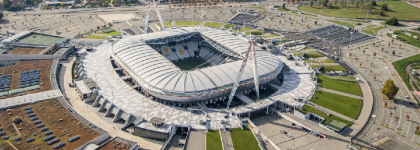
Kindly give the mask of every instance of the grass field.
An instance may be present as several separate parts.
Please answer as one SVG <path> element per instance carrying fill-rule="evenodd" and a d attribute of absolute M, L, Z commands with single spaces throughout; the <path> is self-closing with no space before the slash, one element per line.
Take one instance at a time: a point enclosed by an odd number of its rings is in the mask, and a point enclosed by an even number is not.
<path fill-rule="evenodd" d="M 229 24 L 225 25 L 225 28 L 229 29 L 231 26 L 232 28 L 236 26 L 237 25 L 232 24 Z"/>
<path fill-rule="evenodd" d="M 239 32 L 245 31 L 254 30 L 254 28 L 247 27 L 243 27 L 239 29 Z"/>
<path fill-rule="evenodd" d="M 53 146 L 59 143 L 47 145 L 47 141 L 42 141 L 42 139 L 50 135 L 44 135 L 44 132 L 38 131 L 41 129 L 36 127 L 33 123 L 35 121 L 30 121 L 29 118 L 22 108 L 30 106 L 36 115 L 45 127 L 49 127 L 48 131 L 53 131 L 53 135 L 60 139 L 60 142 L 65 142 L 65 146 L 59 149 L 67 150 L 71 150 L 75 149 L 92 140 L 100 135 L 83 124 L 78 125 L 79 121 L 72 116 L 56 99 L 52 100 L 48 100 L 37 103 L 32 104 L 23 106 L 18 108 L 13 108 L 10 112 L 4 111 L 0 112 L 1 116 L 8 118 L 2 121 L 2 125 L 3 131 L 7 134 L 4 136 L 9 136 L 9 140 L 0 140 L 0 144 L 2 148 L 8 150 L 12 150 L 11 144 L 18 149 L 53 149 Z M 12 118 L 22 118 L 22 125 L 12 123 Z M 68 140 L 76 135 L 80 135 L 80 139 L 73 142 L 68 142 Z M 25 142 L 25 140 L 32 137 L 36 140 L 29 142 Z M 23 138 L 19 141 L 14 141 L 12 140 L 17 137 Z M 17 129 L 20 128 L 23 130 L 17 131 L 15 130 L 14 125 Z M 11 113 L 11 115 L 7 114 Z M 37 132 L 37 134 L 33 133 Z"/>
<path fill-rule="evenodd" d="M 362 100 L 348 97 L 327 92 L 323 91 L 319 91 L 314 93 L 315 98 L 311 98 L 313 99 L 309 100 L 317 104 L 326 108 L 354 119 L 357 119 L 360 113 L 363 104 Z"/>
<path fill-rule="evenodd" d="M 172 27 L 172 23 L 170 22 L 166 22 L 164 23 L 165 27 Z M 157 26 L 161 27 L 161 23 L 156 23 Z"/>
<path fill-rule="evenodd" d="M 121 33 L 122 32 L 114 31 L 112 32 L 107 33 L 101 32 L 97 34 L 106 35 L 110 35 L 111 36 L 116 35 L 120 35 Z"/>
<path fill-rule="evenodd" d="M 256 31 L 246 32 L 247 35 L 251 34 L 254 35 L 262 35 L 263 33 L 263 31 L 259 30 L 254 30 Z"/>
<path fill-rule="evenodd" d="M 207 22 L 203 25 L 206 27 L 213 26 L 211 27 L 219 28 L 223 26 L 224 24 L 225 23 L 213 22 Z"/>
<path fill-rule="evenodd" d="M 356 24 L 357 23 L 347 22 L 335 20 L 329 20 L 327 21 L 331 22 L 341 25 L 347 26 L 353 28 L 354 28 L 354 27 Z"/>
<path fill-rule="evenodd" d="M 223 150 L 221 139 L 219 132 L 219 130 L 209 130 L 206 134 L 206 149 L 209 150 Z"/>
<path fill-rule="evenodd" d="M 334 76 L 331 78 L 336 79 L 341 79 L 355 81 L 357 80 L 352 76 Z"/>
<path fill-rule="evenodd" d="M 377 6 L 374 7 L 369 14 L 368 18 L 381 19 L 388 19 L 394 17 L 400 20 L 413 20 L 420 21 L 420 15 L 413 15 L 416 14 L 420 14 L 420 9 L 414 7 L 404 2 L 400 1 L 377 1 Z M 301 10 L 313 13 L 336 17 L 349 18 L 366 18 L 366 9 L 360 10 L 360 8 L 355 7 L 355 3 L 352 7 L 351 3 L 347 3 L 347 7 L 346 8 L 335 6 L 331 8 L 318 6 L 319 5 L 315 4 L 311 7 L 307 4 L 297 7 Z M 390 11 L 385 12 L 386 16 L 377 16 L 380 12 L 380 6 L 383 4 L 387 4 Z M 368 2 L 363 2 L 365 8 Z"/>
<path fill-rule="evenodd" d="M 90 35 L 83 38 L 92 39 L 106 39 L 106 36 L 92 35 Z"/>
<path fill-rule="evenodd" d="M 189 70 L 201 64 L 207 62 L 204 60 L 199 58 L 193 57 L 186 59 L 175 62 L 174 61 L 174 65 L 175 65 L 181 69 L 182 70 Z M 200 67 L 201 68 L 208 66 L 210 65 L 208 64 L 206 64 Z"/>
<path fill-rule="evenodd" d="M 231 137 L 234 149 L 241 150 L 260 150 L 260 147 L 258 146 L 258 142 L 256 138 L 254 136 L 252 132 L 249 127 L 244 125 L 243 128 L 243 130 L 240 128 L 231 129 Z"/>
<path fill-rule="evenodd" d="M 322 71 L 346 71 L 346 69 L 339 65 L 323 65 L 323 67 L 319 70 Z M 321 65 L 313 65 L 312 68 L 317 68 Z"/>
<path fill-rule="evenodd" d="M 399 35 L 398 36 L 398 40 L 405 41 L 409 44 L 414 46 L 420 48 L 420 41 L 415 39 L 414 38 L 407 35 L 401 32 L 403 31 L 401 30 L 395 30 L 395 34 Z M 416 35 L 420 37 L 420 34 L 414 32 L 404 31 L 403 29 L 404 32 L 408 32 L 412 34 Z"/>
<path fill-rule="evenodd" d="M 362 93 L 359 86 L 357 82 L 343 81 L 339 80 L 331 79 L 323 75 L 317 74 L 318 81 L 317 79 L 317 81 L 318 85 L 324 88 L 325 88 L 342 92 L 359 96 L 362 96 Z"/>
<path fill-rule="evenodd" d="M 276 9 L 279 11 L 289 11 L 289 9 L 285 8 L 287 9 L 284 9 L 280 7 Z"/>
<path fill-rule="evenodd" d="M 328 59 L 321 60 L 320 62 L 323 63 L 335 63 L 335 61 L 331 59 L 328 58 Z"/>
<path fill-rule="evenodd" d="M 395 25 L 385 24 L 385 22 L 381 22 L 380 24 L 382 25 L 393 26 L 401 26 L 399 27 L 404 26 L 405 26 L 405 24 L 399 23 L 397 24 L 399 25 Z"/>
<path fill-rule="evenodd" d="M 375 36 L 379 30 L 384 29 L 384 27 L 379 27 L 371 28 L 370 29 L 368 25 L 368 29 L 362 30 L 364 32 L 371 35 Z"/>
<path fill-rule="evenodd" d="M 324 55 L 320 53 L 316 52 L 312 52 L 310 53 L 306 53 L 305 52 L 304 57 L 308 59 L 312 57 L 313 58 L 325 57 L 324 56 Z"/>
<path fill-rule="evenodd" d="M 403 80 L 406 85 L 411 91 L 413 90 L 409 83 L 409 76 L 405 70 L 406 66 L 413 63 L 419 63 L 420 61 L 420 54 L 410 57 L 394 62 L 393 61 L 393 65 L 396 70 L 400 76 Z"/>
<path fill-rule="evenodd" d="M 277 37 L 279 35 L 271 34 L 266 37 L 268 38 L 273 37 Z"/>
<path fill-rule="evenodd" d="M 266 8 L 262 6 L 249 6 L 249 8 L 261 9 L 266 10 Z"/>
<path fill-rule="evenodd" d="M 303 104 L 302 109 L 296 109 L 299 111 L 305 114 L 309 113 L 310 112 L 311 112 L 319 116 L 324 118 L 325 119 L 324 121 L 325 123 L 332 119 L 335 120 L 337 120 L 347 124 L 347 127 L 350 127 L 353 123 L 350 121 L 344 119 L 337 116 L 333 115 L 328 116 L 327 114 L 311 106 L 305 105 L 304 106 Z"/>
<path fill-rule="evenodd" d="M 181 27 L 184 25 L 187 26 L 193 26 L 191 25 L 197 26 L 201 24 L 201 21 L 176 21 L 176 26 Z"/>

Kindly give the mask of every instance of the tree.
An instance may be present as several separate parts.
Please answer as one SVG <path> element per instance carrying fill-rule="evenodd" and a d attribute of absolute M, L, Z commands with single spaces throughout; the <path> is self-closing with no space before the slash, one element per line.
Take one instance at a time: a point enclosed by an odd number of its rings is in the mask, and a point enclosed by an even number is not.
<path fill-rule="evenodd" d="M 61 5 L 63 8 L 65 6 L 65 2 L 62 2 Z"/>
<path fill-rule="evenodd" d="M 384 11 L 382 11 L 378 14 L 380 14 L 380 16 L 385 16 L 385 15 Z"/>
<path fill-rule="evenodd" d="M 397 93 L 399 89 L 400 88 L 395 85 L 393 80 L 389 79 L 388 79 L 383 86 L 383 90 L 382 88 L 381 93 L 383 94 L 390 100 L 394 99 L 394 98 Z"/>
<path fill-rule="evenodd" d="M 10 7 L 12 4 L 11 0 L 3 0 L 2 4 L 3 8 L 7 8 L 6 9 Z"/>
<path fill-rule="evenodd" d="M 317 21 L 314 21 L 314 24 L 317 25 Z"/>
<path fill-rule="evenodd" d="M 321 6 L 322 2 L 322 0 L 318 0 L 318 5 Z"/>
<path fill-rule="evenodd" d="M 25 3 L 25 4 L 30 5 L 32 5 L 32 1 L 30 0 L 26 0 Z"/>
<path fill-rule="evenodd" d="M 286 4 L 284 2 L 282 5 L 282 9 L 286 10 Z"/>
<path fill-rule="evenodd" d="M 382 4 L 381 6 L 381 10 L 384 11 L 388 11 L 388 8 L 387 4 Z"/>
<path fill-rule="evenodd" d="M 5 16 L 4 15 L 1 11 L 0 14 L 0 20 L 3 20 L 1 19 Z"/>
<path fill-rule="evenodd" d="M 310 3 L 309 4 L 311 8 L 313 5 L 313 0 L 310 0 Z"/>
<path fill-rule="evenodd" d="M 391 18 L 385 21 L 385 24 L 392 25 L 396 26 L 396 25 L 400 24 L 398 23 L 398 19 L 394 17 L 392 18 Z"/>
<path fill-rule="evenodd" d="M 351 4 L 353 7 L 354 1 L 354 0 L 351 0 Z"/>
<path fill-rule="evenodd" d="M 337 6 L 337 1 L 339 0 L 334 0 L 334 5 Z"/>
<path fill-rule="evenodd" d="M 328 6 L 328 0 L 323 0 L 323 6 L 326 7 Z"/>
<path fill-rule="evenodd" d="M 374 1 L 371 1 L 372 6 L 378 6 L 376 2 L 376 0 L 372 0 Z"/>

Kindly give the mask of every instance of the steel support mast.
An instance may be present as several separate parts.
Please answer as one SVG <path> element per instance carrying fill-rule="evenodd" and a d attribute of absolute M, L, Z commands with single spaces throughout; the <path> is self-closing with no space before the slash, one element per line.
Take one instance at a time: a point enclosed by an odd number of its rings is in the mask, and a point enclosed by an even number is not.
<path fill-rule="evenodd" d="M 150 8 L 150 0 L 148 2 L 148 4 L 146 14 L 145 23 L 144 30 L 145 34 L 147 34 L 148 26 L 149 26 L 149 22 Z"/>
<path fill-rule="evenodd" d="M 238 87 L 242 76 L 246 66 L 247 61 L 249 57 L 249 53 L 252 49 L 253 59 L 253 65 L 255 85 L 257 97 L 258 100 L 259 98 L 259 86 L 257 73 L 256 68 L 256 62 L 255 49 L 253 41 L 252 40 L 248 50 L 247 51 L 243 60 L 243 62 L 238 73 L 238 75 L 236 79 L 231 92 L 229 98 L 227 106 L 227 109 L 229 109 L 230 103 L 231 103 L 234 96 Z"/>
<path fill-rule="evenodd" d="M 162 29 L 160 30 L 164 31 L 165 30 L 165 26 L 164 21 L 159 10 L 157 5 L 155 1 L 156 0 L 153 0 L 155 6 L 156 12 L 160 21 Z"/>

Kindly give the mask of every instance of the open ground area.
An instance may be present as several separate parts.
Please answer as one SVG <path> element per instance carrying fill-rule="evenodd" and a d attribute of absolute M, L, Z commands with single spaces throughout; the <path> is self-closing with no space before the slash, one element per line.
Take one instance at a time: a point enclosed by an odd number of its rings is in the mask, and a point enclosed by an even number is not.
<path fill-rule="evenodd" d="M 56 99 L 52 99 L 29 105 L 22 106 L 17 108 L 10 109 L 10 111 L 2 110 L 0 114 L 2 118 L 1 126 L 6 134 L 1 137 L 9 136 L 9 140 L 0 140 L 0 144 L 3 149 L 7 150 L 15 148 L 19 149 L 51 149 L 60 142 L 64 142 L 66 144 L 60 149 L 67 150 L 72 150 L 77 148 L 92 140 L 100 135 L 85 125 L 81 123 L 70 114 Z M 50 145 L 46 143 L 54 138 L 43 142 L 43 139 L 53 134 L 56 138 L 60 138 L 59 142 Z M 67 141 L 74 136 L 78 136 L 81 138 L 70 143 Z M 20 125 L 12 122 L 17 119 L 21 119 L 22 123 Z M 23 109 L 27 107 L 31 107 L 32 113 L 26 113 L 27 110 Z M 37 119 L 29 120 L 33 117 L 28 117 L 28 114 L 34 114 Z M 34 141 L 30 142 L 25 141 L 30 138 L 34 138 Z M 45 127 L 49 129 L 45 131 L 40 131 L 40 129 Z M 20 136 L 21 139 L 17 141 L 12 140 Z M 44 133 L 51 131 L 52 133 L 47 135 Z M 40 123 L 33 123 L 39 119 Z M 43 127 L 36 127 L 43 125 Z"/>
<path fill-rule="evenodd" d="M 206 134 L 206 149 L 209 150 L 223 150 L 221 139 L 220 135 L 219 130 L 209 130 Z"/>

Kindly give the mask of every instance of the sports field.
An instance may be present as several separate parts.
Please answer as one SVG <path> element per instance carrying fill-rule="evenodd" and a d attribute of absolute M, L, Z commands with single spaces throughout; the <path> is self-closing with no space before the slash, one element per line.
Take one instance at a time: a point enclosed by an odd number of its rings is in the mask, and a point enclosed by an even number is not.
<path fill-rule="evenodd" d="M 420 21 L 420 15 L 413 15 L 416 14 L 420 14 L 420 9 L 414 7 L 404 2 L 400 1 L 376 1 L 378 6 L 374 6 L 371 10 L 369 14 L 368 18 L 381 19 L 388 19 L 394 17 L 400 20 L 411 20 Z M 366 9 L 360 10 L 362 9 L 360 7 L 356 7 L 356 2 L 352 5 L 351 3 L 347 3 L 346 7 L 342 7 L 341 4 L 337 4 L 337 6 L 333 6 L 332 8 L 319 6 L 318 3 L 314 3 L 313 7 L 310 7 L 308 4 L 302 5 L 298 7 L 300 10 L 316 14 L 331 16 L 335 17 L 350 18 L 366 18 Z M 379 16 L 380 10 L 380 6 L 387 3 L 389 11 L 385 11 L 385 16 Z M 365 8 L 368 2 L 364 2 L 363 4 Z"/>
<path fill-rule="evenodd" d="M 191 58 L 187 58 L 189 59 L 182 60 L 175 62 L 174 61 L 174 65 L 175 65 L 181 69 L 182 70 L 190 70 L 197 66 L 202 65 L 199 68 L 201 68 L 209 66 L 209 64 L 204 60 L 200 58 L 193 57 Z M 207 64 L 201 65 L 202 64 L 205 63 Z"/>

